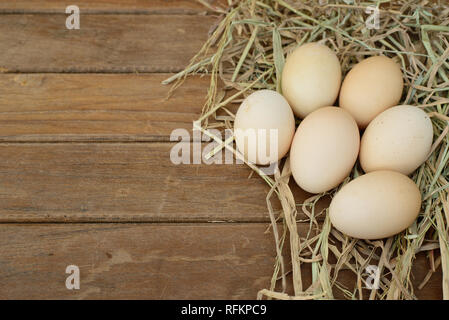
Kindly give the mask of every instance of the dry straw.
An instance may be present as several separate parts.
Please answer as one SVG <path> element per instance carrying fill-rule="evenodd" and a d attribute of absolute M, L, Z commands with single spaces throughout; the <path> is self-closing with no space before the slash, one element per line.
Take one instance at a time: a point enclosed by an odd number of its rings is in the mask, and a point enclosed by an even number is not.
<path fill-rule="evenodd" d="M 210 74 L 210 85 L 201 117 L 197 123 L 199 129 L 218 143 L 215 152 L 227 147 L 238 156 L 229 138 L 226 142 L 210 133 L 207 128 L 232 128 L 234 115 L 228 107 L 239 102 L 253 90 L 265 88 L 280 91 L 280 76 L 286 55 L 300 44 L 313 41 L 323 42 L 336 52 L 345 73 L 357 62 L 369 56 L 383 54 L 393 58 L 401 65 L 405 81 L 405 91 L 401 103 L 422 107 L 431 117 L 434 130 L 434 144 L 428 159 L 412 176 L 421 191 L 423 199 L 422 210 L 416 222 L 404 232 L 391 238 L 377 241 L 367 241 L 348 238 L 331 226 L 325 210 L 318 212 L 314 206 L 321 198 L 332 196 L 340 187 L 325 194 L 316 195 L 302 203 L 296 202 L 288 184 L 291 175 L 288 157 L 279 173 L 268 177 L 254 165 L 247 164 L 267 182 L 271 189 L 266 198 L 277 255 L 270 288 L 259 291 L 258 298 L 291 299 L 332 299 L 336 293 L 350 299 L 416 299 L 415 292 L 423 287 L 441 265 L 443 277 L 442 292 L 444 299 L 449 299 L 449 165 L 449 73 L 449 6 L 435 1 L 383 1 L 362 2 L 354 0 L 334 1 L 251 0 L 237 1 L 228 0 L 228 8 L 217 7 L 204 0 L 201 1 L 220 16 L 204 46 L 184 71 L 164 81 L 165 85 L 173 82 L 173 89 L 180 85 L 187 75 Z M 431 269 L 416 289 L 412 286 L 411 273 L 416 253 L 426 251 Z M 380 269 L 379 287 L 375 290 L 364 290 L 367 268 L 370 264 Z M 364 11 L 369 5 L 379 9 L 379 29 L 367 28 L 366 21 L 372 13 Z M 356 281 L 351 288 L 339 283 L 339 276 L 342 271 L 354 273 Z M 308 218 L 309 230 L 306 234 L 299 233 L 296 226 L 300 216 Z M 311 265 L 313 284 L 306 286 L 303 282 L 305 265 Z M 273 197 L 277 197 L 282 207 L 281 212 L 275 212 L 271 204 Z M 346 183 L 358 175 L 360 171 L 356 165 Z M 291 267 L 284 262 L 286 249 L 291 258 Z M 290 280 L 293 291 L 292 295 L 287 294 Z"/>

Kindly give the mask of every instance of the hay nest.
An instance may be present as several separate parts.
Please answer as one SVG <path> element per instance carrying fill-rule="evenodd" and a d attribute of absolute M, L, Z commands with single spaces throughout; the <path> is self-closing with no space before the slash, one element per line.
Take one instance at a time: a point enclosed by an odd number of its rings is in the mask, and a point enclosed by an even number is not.
<path fill-rule="evenodd" d="M 210 85 L 201 116 L 195 124 L 197 129 L 216 141 L 218 146 L 209 156 L 225 147 L 240 157 L 233 147 L 232 138 L 224 140 L 210 132 L 211 128 L 232 128 L 234 114 L 228 106 L 240 103 L 252 90 L 265 89 L 280 90 L 280 76 L 286 55 L 300 44 L 313 41 L 324 43 L 336 52 L 341 63 L 344 75 L 356 63 L 369 56 L 382 54 L 392 58 L 401 65 L 406 89 L 400 103 L 422 107 L 432 119 L 435 140 L 430 158 L 411 176 L 423 194 L 422 210 L 416 222 L 404 232 L 388 239 L 373 241 L 352 239 L 332 228 L 325 209 L 319 212 L 315 208 L 317 201 L 325 196 L 331 196 L 345 184 L 361 173 L 357 163 L 343 184 L 325 194 L 318 194 L 301 203 L 296 202 L 288 184 L 291 175 L 288 157 L 279 172 L 272 176 L 265 175 L 257 166 L 247 163 L 271 187 L 266 199 L 271 221 L 271 227 L 276 245 L 277 256 L 270 288 L 260 290 L 257 298 L 296 299 L 332 299 L 337 290 L 349 299 L 416 299 L 411 279 L 411 269 L 418 252 L 427 251 L 430 268 L 427 275 L 418 287 L 422 288 L 441 264 L 443 275 L 443 298 L 449 300 L 449 198 L 448 194 L 449 184 L 449 116 L 449 6 L 423 0 L 362 2 L 357 0 L 329 1 L 254 0 L 234 1 L 228 0 L 228 8 L 215 6 L 204 0 L 198 0 L 218 15 L 218 21 L 211 30 L 209 39 L 185 70 L 164 81 L 165 85 L 173 82 L 173 91 L 190 74 L 210 74 Z M 369 265 L 377 266 L 380 273 L 378 289 L 365 291 L 363 282 Z M 355 274 L 357 280 L 350 289 L 339 283 L 339 272 L 349 270 Z M 366 28 L 373 11 L 366 12 L 368 5 L 379 9 L 379 28 Z M 308 234 L 299 234 L 297 228 L 299 213 L 306 216 L 310 227 Z M 303 271 L 306 264 L 312 265 L 312 284 L 306 288 L 303 284 Z M 286 270 L 283 253 L 287 248 L 291 256 L 291 270 Z M 281 212 L 274 212 L 271 203 L 273 197 L 277 197 L 282 205 Z M 292 281 L 293 295 L 286 294 L 287 281 Z"/>

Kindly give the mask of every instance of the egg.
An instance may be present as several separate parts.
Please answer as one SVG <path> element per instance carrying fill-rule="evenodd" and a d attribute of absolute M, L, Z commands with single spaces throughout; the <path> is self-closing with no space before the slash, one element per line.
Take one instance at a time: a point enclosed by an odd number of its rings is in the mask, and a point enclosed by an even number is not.
<path fill-rule="evenodd" d="M 386 110 L 380 114 L 369 124 L 364 133 L 361 141 L 360 156 L 360 163 L 364 171 L 368 172 L 380 170 L 391 170 L 400 172 L 407 175 L 416 170 L 427 158 L 431 149 L 433 136 L 433 130 L 431 121 L 428 115 L 421 109 L 414 106 L 403 105 L 401 106 L 396 106 Z"/>
<path fill-rule="evenodd" d="M 341 83 L 341 67 L 338 59 L 335 53 L 325 45 L 317 43 L 308 43 L 296 48 L 287 58 L 283 70 L 281 80 L 282 93 L 290 104 L 296 116 L 303 118 L 318 108 L 333 105 L 337 98 Z"/>
<path fill-rule="evenodd" d="M 244 100 L 237 111 L 234 123 L 234 132 L 237 148 L 244 156 L 250 162 L 262 165 L 274 163 L 283 157 L 289 150 L 295 130 L 295 124 L 294 115 L 288 103 L 283 96 L 275 91 L 269 90 L 261 90 L 253 93 Z"/>
<path fill-rule="evenodd" d="M 366 59 L 354 66 L 345 77 L 342 84 L 339 100 L 339 106 L 350 112 L 356 121 L 360 128 L 364 128 L 379 114 L 383 111 L 398 104 L 402 94 L 403 88 L 403 77 L 400 67 L 390 58 L 383 56 L 375 56 Z"/>
<path fill-rule="evenodd" d="M 332 224 L 336 229 L 349 236 L 361 239 L 379 239 L 392 236 L 404 230 L 411 225 L 418 215 L 421 207 L 421 193 L 413 181 L 406 176 L 398 172 L 381 170 L 383 171 L 375 171 L 358 177 L 347 184 L 335 195 L 331 202 L 329 209 L 329 217 Z"/>
<path fill-rule="evenodd" d="M 358 156 L 360 141 L 359 131 L 356 122 L 347 111 L 337 107 L 325 107 L 317 110 L 308 115 L 300 124 L 294 136 L 290 153 L 290 161 L 292 174 L 296 182 L 302 189 L 311 193 L 319 193 L 327 191 L 335 187 L 343 181 L 349 174 Z"/>

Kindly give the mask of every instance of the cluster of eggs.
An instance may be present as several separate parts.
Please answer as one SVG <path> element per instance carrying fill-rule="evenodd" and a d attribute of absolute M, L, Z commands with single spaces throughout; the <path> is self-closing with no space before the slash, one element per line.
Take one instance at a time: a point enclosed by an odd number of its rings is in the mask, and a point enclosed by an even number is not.
<path fill-rule="evenodd" d="M 421 206 L 421 194 L 417 186 L 408 176 L 424 162 L 430 153 L 433 136 L 432 123 L 426 113 L 418 106 L 398 105 L 403 92 L 403 77 L 399 66 L 390 58 L 383 56 L 374 56 L 361 61 L 350 70 L 342 82 L 340 63 L 335 53 L 325 45 L 317 43 L 309 43 L 299 47 L 288 56 L 281 77 L 282 95 L 272 90 L 262 90 L 254 92 L 243 101 L 235 117 L 234 128 L 237 148 L 247 160 L 257 164 L 264 165 L 278 161 L 290 151 L 290 164 L 294 180 L 302 189 L 311 193 L 322 193 L 337 187 L 350 173 L 357 159 L 365 173 L 343 186 L 332 199 L 329 209 L 330 220 L 334 227 L 349 236 L 365 239 L 379 239 L 394 235 L 409 227 L 418 216 Z M 268 152 L 274 134 L 265 134 L 250 142 L 244 131 L 249 129 L 276 132 L 276 152 Z M 260 158 L 261 145 L 265 152 L 276 155 Z M 295 116 L 302 120 L 295 132 Z M 338 97 L 339 107 L 333 106 Z M 360 130 L 364 131 L 360 140 Z"/>

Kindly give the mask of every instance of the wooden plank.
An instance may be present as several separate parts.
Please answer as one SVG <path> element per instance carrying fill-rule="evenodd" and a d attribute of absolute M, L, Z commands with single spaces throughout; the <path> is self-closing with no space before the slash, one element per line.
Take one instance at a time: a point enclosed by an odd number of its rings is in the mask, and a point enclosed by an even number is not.
<path fill-rule="evenodd" d="M 275 254 L 272 235 L 265 233 L 266 224 L 106 224 L 0 225 L 0 299 L 255 299 L 258 290 L 268 287 L 272 273 Z M 425 299 L 441 299 L 441 276 L 439 268 L 423 290 L 417 292 L 418 297 Z M 65 286 L 66 277 L 65 270 L 68 265 L 77 265 L 80 269 L 80 290 L 67 290 Z M 413 273 L 417 283 L 423 278 L 427 268 L 423 253 L 419 254 Z M 355 278 L 347 272 L 338 281 L 347 286 L 353 287 Z M 304 268 L 305 283 L 310 282 L 310 268 Z M 299 225 L 299 232 L 307 233 L 307 225 Z M 336 289 L 335 296 L 341 297 Z"/>
<path fill-rule="evenodd" d="M 77 0 L 76 4 L 80 9 L 80 13 L 129 13 L 152 14 L 197 14 L 205 12 L 207 8 L 198 2 L 191 0 L 99 0 Z M 0 2 L 0 13 L 65 13 L 65 8 L 74 3 L 69 1 L 51 0 L 16 0 L 14 1 L 4 1 Z M 226 2 L 222 0 L 209 0 L 210 6 L 223 6 Z"/>
<path fill-rule="evenodd" d="M 251 170 L 244 165 L 173 164 L 170 159 L 170 152 L 175 143 L 103 143 L 97 144 L 67 143 L 26 143 L 10 144 L 0 144 L 0 222 L 71 222 L 126 221 L 130 222 L 141 221 L 270 221 L 265 200 L 269 187 L 262 179 L 255 175 L 248 179 Z M 296 187 L 295 198 L 299 203 L 308 195 Z M 274 209 L 280 209 L 279 203 L 274 199 Z"/>
<path fill-rule="evenodd" d="M 273 261 L 273 249 L 269 236 L 263 236 L 264 226 L 242 225 L 156 225 L 98 224 L 91 225 L 0 225 L 0 299 L 83 299 L 196 299 L 255 298 L 257 290 L 267 285 Z M 81 289 L 70 291 L 65 288 L 65 267 L 74 264 L 80 267 Z"/>
<path fill-rule="evenodd" d="M 2 91 L 0 98 L 0 141 L 163 141 L 168 141 L 172 131 L 179 128 L 184 128 L 191 131 L 193 121 L 199 118 L 209 83 L 209 77 L 190 77 L 167 101 L 167 96 L 171 86 L 165 86 L 160 83 L 172 74 L 0 74 L 0 87 Z"/>
<path fill-rule="evenodd" d="M 26 14 L 20 15 L 1 15 L 0 24 L 0 70 L 11 72 L 167 72 L 177 72 L 183 69 L 202 46 L 207 38 L 209 29 L 217 19 L 210 16 L 186 15 L 84 15 L 81 19 L 81 26 L 79 30 L 68 30 L 65 25 L 66 16 L 51 14 Z"/>

